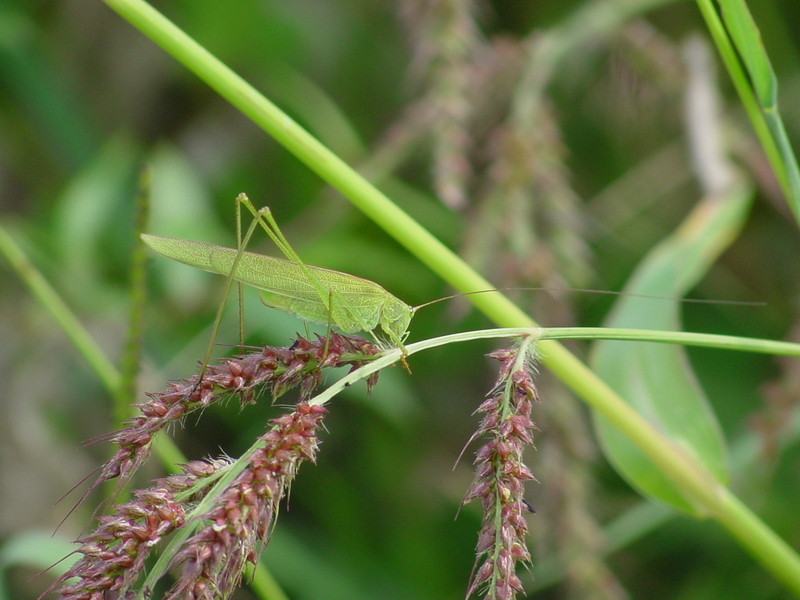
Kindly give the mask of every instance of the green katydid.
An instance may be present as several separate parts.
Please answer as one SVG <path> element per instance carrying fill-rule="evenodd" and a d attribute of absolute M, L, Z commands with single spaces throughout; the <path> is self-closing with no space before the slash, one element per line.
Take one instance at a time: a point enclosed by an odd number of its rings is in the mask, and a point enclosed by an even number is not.
<path fill-rule="evenodd" d="M 380 343 L 376 330 L 380 328 L 393 344 L 403 351 L 403 364 L 407 355 L 404 344 L 412 317 L 419 308 L 454 296 L 450 296 L 413 307 L 400 300 L 375 282 L 342 272 L 306 265 L 295 252 L 280 230 L 268 207 L 257 210 L 244 193 L 236 198 L 238 250 L 206 243 L 142 234 L 142 240 L 156 252 L 179 262 L 228 277 L 228 290 L 233 280 L 259 289 L 262 302 L 267 306 L 288 312 L 310 322 L 337 327 L 344 333 L 368 332 Z M 244 251 L 249 239 L 259 223 L 287 259 L 283 259 Z M 254 218 L 246 234 L 242 240 L 240 221 L 241 204 L 252 213 Z M 686 302 L 710 302 L 739 305 L 758 305 L 762 303 L 665 298 L 656 296 L 643 296 L 665 300 L 680 300 Z M 209 360 L 224 304 L 220 308 L 203 365 L 203 370 Z M 572 290 L 608 294 L 621 293 L 599 290 Z"/>
<path fill-rule="evenodd" d="M 224 275 L 233 280 L 259 289 L 262 302 L 267 306 L 288 312 L 310 322 L 336 326 L 344 333 L 369 332 L 378 340 L 374 330 L 380 328 L 393 344 L 405 352 L 403 342 L 407 336 L 409 323 L 416 309 L 403 302 L 374 282 L 345 273 L 307 265 L 301 260 L 283 235 L 267 207 L 257 211 L 245 194 L 237 196 L 237 216 L 242 204 L 253 214 L 254 219 L 238 249 L 227 248 L 206 243 L 142 234 L 143 241 L 156 252 L 177 261 L 208 271 Z M 259 223 L 287 259 L 282 259 L 244 251 L 244 247 Z"/>

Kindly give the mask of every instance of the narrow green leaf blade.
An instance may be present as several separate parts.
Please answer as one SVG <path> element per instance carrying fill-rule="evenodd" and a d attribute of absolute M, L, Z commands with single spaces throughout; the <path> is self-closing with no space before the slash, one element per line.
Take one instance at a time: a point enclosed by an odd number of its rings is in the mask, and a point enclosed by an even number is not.
<path fill-rule="evenodd" d="M 719 11 L 714 0 L 696 0 L 734 85 L 796 219 L 800 224 L 800 168 L 778 108 L 778 81 L 765 50 L 759 30 L 748 9 L 744 0 L 719 0 Z"/>
<path fill-rule="evenodd" d="M 744 63 L 760 104 L 763 108 L 768 109 L 774 108 L 777 103 L 777 81 L 766 51 L 758 28 L 744 0 L 723 0 L 720 4 L 725 25 L 738 52 Z"/>

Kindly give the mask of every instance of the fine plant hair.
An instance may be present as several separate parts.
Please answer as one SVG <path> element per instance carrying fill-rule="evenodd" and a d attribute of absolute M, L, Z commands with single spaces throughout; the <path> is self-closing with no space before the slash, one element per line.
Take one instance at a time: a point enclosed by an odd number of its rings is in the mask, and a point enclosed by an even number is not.
<path fill-rule="evenodd" d="M 247 565 L 255 565 L 270 540 L 282 500 L 303 461 L 315 463 L 320 441 L 317 434 L 327 409 L 312 395 L 321 383 L 324 368 L 349 366 L 352 372 L 381 356 L 380 348 L 362 338 L 334 333 L 312 340 L 298 336 L 290 347 L 264 347 L 209 366 L 195 378 L 171 383 L 167 391 L 147 394 L 150 400 L 137 406 L 142 413 L 129 421 L 123 429 L 107 437 L 119 448 L 100 470 L 88 493 L 106 481 L 116 480 L 117 491 L 128 482 L 150 454 L 156 433 L 183 420 L 186 415 L 235 395 L 244 409 L 267 390 L 274 400 L 293 388 L 299 388 L 299 400 L 288 412 L 269 421 L 269 427 L 237 461 L 227 457 L 194 461 L 183 465 L 179 474 L 156 479 L 147 488 L 133 490 L 131 499 L 113 506 L 99 518 L 94 530 L 76 540 L 79 559 L 53 584 L 63 600 L 87 600 L 149 598 L 155 583 L 169 572 L 175 581 L 163 597 L 167 600 L 217 600 L 229 598 L 241 582 Z M 485 414 L 472 439 L 487 438 L 474 456 L 475 475 L 462 503 L 480 500 L 484 516 L 476 547 L 476 565 L 467 587 L 467 594 L 505 600 L 524 590 L 516 571 L 517 564 L 530 565 L 531 557 L 526 546 L 526 514 L 534 511 L 524 497 L 524 483 L 535 478 L 521 459 L 525 448 L 533 445 L 531 410 L 539 395 L 533 382 L 534 336 L 526 336 L 516 348 L 495 351 L 488 355 L 500 363 L 498 378 L 477 412 Z M 379 371 L 365 375 L 368 392 L 376 386 Z M 149 559 L 158 552 L 159 556 L 154 565 Z"/>

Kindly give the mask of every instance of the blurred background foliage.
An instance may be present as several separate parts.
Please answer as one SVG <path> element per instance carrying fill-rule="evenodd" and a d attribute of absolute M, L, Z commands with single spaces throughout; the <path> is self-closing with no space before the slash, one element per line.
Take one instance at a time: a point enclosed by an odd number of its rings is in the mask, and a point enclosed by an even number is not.
<path fill-rule="evenodd" d="M 244 0 L 232 3 L 175 0 L 153 4 L 372 181 L 498 286 L 620 288 L 646 251 L 674 229 L 702 195 L 686 141 L 687 40 L 707 37 L 695 4 L 654 0 L 616 2 L 472 1 Z M 287 236 L 306 262 L 368 277 L 413 305 L 450 293 L 445 286 L 282 148 L 133 28 L 97 0 L 4 0 L 0 7 L 0 215 L 1 221 L 114 362 L 122 355 L 130 308 L 129 274 L 140 173 L 149 168 L 152 205 L 148 229 L 157 234 L 234 245 L 233 198 L 240 192 L 273 209 Z M 397 368 L 386 371 L 371 398 L 355 388 L 332 403 L 317 467 L 303 467 L 264 558 L 291 598 L 461 598 L 470 574 L 480 516 L 478 506 L 457 507 L 471 479 L 470 451 L 452 468 L 479 419 L 471 414 L 493 383 L 493 366 L 482 356 L 493 346 L 474 342 L 413 356 L 411 376 Z M 538 449 L 528 460 L 539 481 L 527 491 L 537 513 L 529 518 L 534 567 L 525 584 L 535 598 L 785 598 L 786 592 L 713 523 L 697 521 L 645 502 L 614 473 L 596 447 L 585 407 L 541 372 Z M 69 518 L 54 538 L 32 534 L 53 531 L 74 500 L 55 501 L 107 457 L 107 446 L 81 443 L 116 427 L 108 393 L 56 325 L 4 261 L 0 261 L 0 527 L 2 583 L 10 598 L 34 598 L 49 584 L 48 576 L 30 577 L 65 553 L 57 544 L 79 535 L 93 510 L 90 501 Z M 759 188 L 755 206 L 744 231 L 694 293 L 699 298 L 766 301 L 767 308 L 686 305 L 686 330 L 799 340 L 800 236 L 725 75 L 706 74 L 719 95 L 725 142 L 733 158 Z M 735 491 L 794 548 L 800 547 L 800 473 L 796 430 L 800 372 L 797 361 L 693 348 L 689 353 L 735 452 L 747 443 L 759 445 L 758 458 L 733 474 Z M 223 286 L 222 279 L 156 258 L 150 264 L 139 394 L 195 372 Z M 781 84 L 780 102 L 791 138 L 800 130 L 800 14 L 791 0 L 764 0 L 750 5 Z M 256 408 L 214 407 L 173 434 L 189 458 L 242 452 L 278 410 L 264 399 Z M 599 325 L 613 300 L 606 296 L 552 292 L 514 293 L 543 325 Z M 489 325 L 457 301 L 428 307 L 414 317 L 411 340 Z M 246 297 L 248 343 L 284 344 L 302 325 L 297 319 L 262 307 L 253 292 Z M 237 317 L 231 306 L 219 342 L 236 343 Z M 152 460 L 148 476 L 162 472 Z M 584 357 L 586 345 L 570 345 Z"/>

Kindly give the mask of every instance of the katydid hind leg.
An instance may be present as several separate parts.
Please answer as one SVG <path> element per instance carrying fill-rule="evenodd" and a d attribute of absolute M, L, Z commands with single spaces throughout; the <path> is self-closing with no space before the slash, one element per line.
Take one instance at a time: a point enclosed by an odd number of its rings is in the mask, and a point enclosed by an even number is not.
<path fill-rule="evenodd" d="M 309 281 L 315 288 L 320 299 L 327 309 L 329 316 L 329 327 L 335 324 L 345 330 L 350 330 L 354 328 L 345 326 L 337 321 L 335 307 L 340 306 L 342 310 L 361 330 L 373 333 L 374 327 L 363 318 L 355 307 L 336 289 L 327 287 L 320 282 L 298 255 L 282 232 L 268 207 L 256 208 L 245 194 L 240 194 L 236 202 L 244 204 L 278 248 L 288 259 L 301 267 Z"/>
<path fill-rule="evenodd" d="M 379 326 L 380 317 L 372 319 L 370 314 L 364 313 L 365 307 L 353 305 L 339 290 L 329 284 L 325 284 L 319 280 L 298 255 L 282 232 L 268 207 L 257 209 L 245 194 L 240 194 L 237 198 L 237 209 L 243 204 L 254 218 L 245 240 L 245 245 L 257 222 L 286 258 L 300 267 L 308 281 L 314 288 L 321 303 L 326 307 L 328 315 L 328 331 L 324 353 L 326 357 L 329 349 L 331 327 L 335 325 L 347 333 L 359 330 L 370 333 L 379 345 L 381 341 L 374 330 Z M 408 368 L 405 359 L 407 352 L 399 336 L 394 332 L 383 327 L 392 343 L 403 351 L 403 363 Z M 378 305 L 368 308 L 379 313 L 385 308 L 385 298 L 381 298 Z"/>
<path fill-rule="evenodd" d="M 258 223 L 287 259 L 298 265 L 303 271 L 308 280 L 315 289 L 320 300 L 329 311 L 330 308 L 329 292 L 313 274 L 292 247 L 282 232 L 268 207 L 256 208 L 245 194 L 240 194 L 237 198 L 237 203 L 243 204 L 250 211 L 254 218 L 254 222 Z"/>
<path fill-rule="evenodd" d="M 212 328 L 210 339 L 203 360 L 197 382 L 201 382 L 211 358 L 224 311 L 238 265 L 242 255 L 257 225 L 254 220 L 250 225 L 243 239 L 241 235 L 241 213 L 237 197 L 236 209 L 237 221 L 237 252 L 226 280 L 223 297 L 218 308 Z M 237 281 L 239 296 L 239 330 L 240 344 L 244 346 L 243 285 Z"/>
<path fill-rule="evenodd" d="M 323 361 L 328 357 L 333 320 L 333 301 L 332 297 L 334 292 L 333 288 L 327 288 L 327 294 L 322 283 L 316 280 L 313 275 L 285 237 L 273 216 L 269 207 L 256 208 L 245 194 L 240 194 L 237 198 L 237 211 L 243 203 L 253 216 L 253 223 L 258 223 L 287 259 L 301 266 L 309 280 L 315 288 L 328 313 L 326 339 L 323 354 Z M 306 329 L 307 337 L 310 336 L 306 322 Z"/>
<path fill-rule="evenodd" d="M 245 333 L 244 330 L 244 285 L 239 281 L 237 281 L 237 287 L 239 311 L 239 343 L 240 347 L 244 346 Z M 235 203 L 236 217 L 237 252 L 244 252 L 244 247 L 242 236 L 241 211 L 240 204 L 237 202 Z M 235 271 L 233 268 L 231 271 L 230 277 L 232 277 Z"/>

